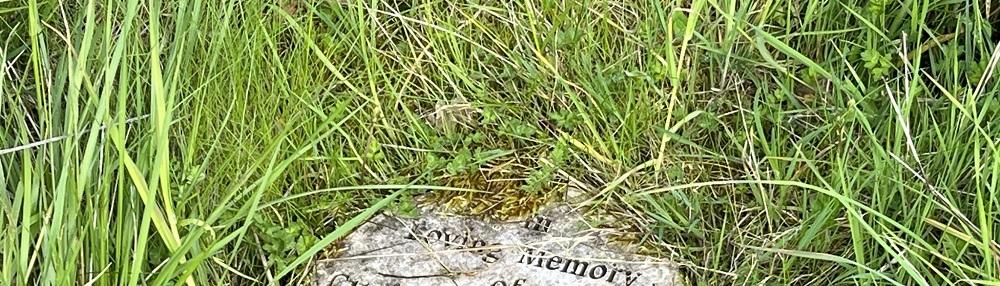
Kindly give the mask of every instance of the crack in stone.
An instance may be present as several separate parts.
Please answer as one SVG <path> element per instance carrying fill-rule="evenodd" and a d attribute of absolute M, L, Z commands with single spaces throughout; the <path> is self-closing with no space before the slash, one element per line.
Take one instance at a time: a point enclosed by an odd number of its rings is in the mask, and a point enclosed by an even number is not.
<path fill-rule="evenodd" d="M 331 285 L 423 286 L 436 285 L 482 285 L 491 286 L 564 285 L 611 285 L 630 286 L 675 285 L 676 270 L 671 263 L 654 258 L 632 254 L 607 245 L 606 230 L 591 229 L 577 211 L 567 205 L 556 205 L 527 220 L 511 222 L 489 222 L 471 218 L 443 215 L 425 209 L 422 215 L 411 219 L 382 213 L 344 239 L 341 257 L 321 261 L 317 271 L 317 281 L 330 281 Z"/>

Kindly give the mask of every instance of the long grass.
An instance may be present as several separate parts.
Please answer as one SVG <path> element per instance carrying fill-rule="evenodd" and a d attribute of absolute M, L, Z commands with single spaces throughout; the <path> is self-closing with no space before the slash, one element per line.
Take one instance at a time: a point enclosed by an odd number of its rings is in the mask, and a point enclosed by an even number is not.
<path fill-rule="evenodd" d="M 406 212 L 418 203 L 435 203 L 496 218 L 516 217 L 571 192 L 586 194 L 587 213 L 598 225 L 619 230 L 619 240 L 638 245 L 644 254 L 674 260 L 689 285 L 1000 285 L 1000 164 L 996 66 L 999 60 L 997 3 L 973 0 L 841 1 L 733 0 L 653 1 L 346 1 L 0 0 L 0 281 L 0 285 L 308 285 L 317 260 L 329 254 L 336 241 L 379 210 Z"/>

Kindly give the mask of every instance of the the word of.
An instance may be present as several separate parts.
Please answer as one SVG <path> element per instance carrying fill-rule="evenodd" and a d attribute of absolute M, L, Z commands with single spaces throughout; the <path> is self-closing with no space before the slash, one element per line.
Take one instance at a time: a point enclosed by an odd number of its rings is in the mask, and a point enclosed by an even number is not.
<path fill-rule="evenodd" d="M 491 286 L 524 286 L 524 284 L 523 283 L 527 280 L 525 279 L 518 279 L 516 280 L 510 284 L 509 284 L 505 281 L 502 280 L 494 282 Z"/>
<path fill-rule="evenodd" d="M 341 274 L 334 275 L 325 286 L 380 286 L 378 285 L 387 286 L 401 286 L 401 284 L 397 282 L 386 283 L 382 284 L 372 284 L 360 281 L 353 279 L 347 274 L 339 273 Z"/>

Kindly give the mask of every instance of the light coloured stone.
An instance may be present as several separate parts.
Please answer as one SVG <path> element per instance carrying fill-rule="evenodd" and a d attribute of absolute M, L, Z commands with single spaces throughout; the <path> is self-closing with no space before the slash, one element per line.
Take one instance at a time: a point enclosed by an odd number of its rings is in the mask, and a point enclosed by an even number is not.
<path fill-rule="evenodd" d="M 592 198 L 592 196 L 588 196 L 589 193 L 579 187 L 574 185 L 569 185 L 566 189 L 564 196 L 564 201 L 571 203 L 582 203 L 587 201 L 587 200 Z"/>
<path fill-rule="evenodd" d="M 492 223 L 470 218 L 440 214 L 426 209 L 417 218 L 407 218 L 386 214 L 375 217 L 344 239 L 338 257 L 322 261 L 317 271 L 315 286 L 362 285 L 381 286 L 438 285 L 480 286 L 585 285 L 664 286 L 676 284 L 676 270 L 670 263 L 656 259 L 617 251 L 606 244 L 607 231 L 589 227 L 577 212 L 567 205 L 557 205 L 524 222 Z"/>

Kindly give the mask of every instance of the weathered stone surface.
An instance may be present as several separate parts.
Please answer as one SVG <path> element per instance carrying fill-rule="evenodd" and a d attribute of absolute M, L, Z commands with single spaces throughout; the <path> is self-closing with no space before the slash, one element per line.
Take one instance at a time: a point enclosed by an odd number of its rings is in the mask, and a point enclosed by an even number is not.
<path fill-rule="evenodd" d="M 324 260 L 318 268 L 316 286 L 361 285 L 383 286 L 434 285 L 486 286 L 543 285 L 597 285 L 658 286 L 675 285 L 676 270 L 669 263 L 655 259 L 614 250 L 606 245 L 605 232 L 587 226 L 578 213 L 565 204 L 550 208 L 526 222 L 490 223 L 476 219 L 438 214 L 428 210 L 417 218 L 406 218 L 385 214 L 375 217 L 342 241 L 340 257 Z"/>

